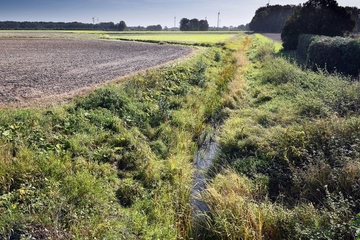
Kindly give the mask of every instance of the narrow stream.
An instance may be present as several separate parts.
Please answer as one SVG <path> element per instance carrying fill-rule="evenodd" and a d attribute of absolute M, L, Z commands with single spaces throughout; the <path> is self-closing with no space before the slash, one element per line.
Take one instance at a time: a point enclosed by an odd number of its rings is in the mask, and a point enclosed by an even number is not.
<path fill-rule="evenodd" d="M 196 169 L 194 174 L 194 178 L 193 183 L 194 186 L 191 192 L 191 204 L 194 210 L 193 215 L 192 213 L 195 239 L 204 239 L 205 236 L 202 235 L 202 230 L 206 224 L 206 220 L 205 215 L 209 210 L 208 206 L 204 202 L 200 200 L 199 196 L 206 186 L 206 173 L 209 169 L 216 155 L 217 151 L 218 145 L 215 140 L 215 130 L 213 129 L 210 133 L 204 132 L 200 139 L 202 139 L 199 144 L 199 148 L 194 157 L 194 162 Z"/>

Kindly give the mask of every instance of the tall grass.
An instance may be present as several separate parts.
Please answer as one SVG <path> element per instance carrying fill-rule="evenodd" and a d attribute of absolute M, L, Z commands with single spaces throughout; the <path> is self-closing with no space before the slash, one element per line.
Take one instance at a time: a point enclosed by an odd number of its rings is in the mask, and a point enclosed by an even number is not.
<path fill-rule="evenodd" d="M 213 239 L 309 239 L 310 234 L 319 235 L 324 226 L 322 222 L 325 220 L 326 216 L 324 215 L 312 205 L 300 205 L 290 210 L 280 204 L 273 204 L 266 196 L 267 187 L 266 177 L 259 175 L 255 182 L 232 171 L 226 171 L 217 176 L 211 183 L 209 188 L 203 193 L 202 197 L 210 207 L 208 233 L 207 237 Z"/>
<path fill-rule="evenodd" d="M 40 109 L 14 109 L 2 110 L 0 121 L 0 239 L 6 239 L 123 239 L 185 239 L 192 238 L 190 194 L 192 188 L 193 166 L 192 162 L 198 138 L 222 106 L 221 97 L 234 74 L 233 59 L 229 53 L 232 49 L 224 46 L 200 50 L 188 60 L 130 77 L 122 82 L 100 88 L 86 96 L 80 97 L 65 105 Z"/>
<path fill-rule="evenodd" d="M 251 37 L 251 47 L 244 54 L 249 60 L 234 79 L 242 79 L 241 84 L 230 84 L 228 90 L 229 96 L 224 97 L 226 103 L 224 111 L 228 114 L 219 137 L 220 151 L 210 175 L 215 177 L 201 198 L 210 206 L 209 219 L 207 228 L 209 237 L 220 239 L 354 239 L 359 225 L 353 221 L 360 210 L 357 191 L 359 185 L 358 168 L 359 140 L 358 142 L 359 117 L 357 105 L 358 97 L 355 92 L 359 84 L 341 75 L 322 72 L 314 73 L 305 69 L 277 53 L 272 45 L 256 37 Z M 230 172 L 223 169 L 232 169 Z"/>

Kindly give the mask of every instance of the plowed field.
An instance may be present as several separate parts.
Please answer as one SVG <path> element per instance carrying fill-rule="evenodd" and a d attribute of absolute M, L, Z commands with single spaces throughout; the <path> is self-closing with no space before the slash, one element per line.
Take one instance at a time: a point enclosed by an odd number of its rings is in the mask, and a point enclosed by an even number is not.
<path fill-rule="evenodd" d="M 40 102 L 47 99 L 51 101 L 66 95 L 70 95 L 103 83 L 135 72 L 162 64 L 190 54 L 191 49 L 185 47 L 166 45 L 114 41 L 92 40 L 37 39 L 0 39 L 0 105 L 15 104 L 22 104 L 32 102 Z"/>

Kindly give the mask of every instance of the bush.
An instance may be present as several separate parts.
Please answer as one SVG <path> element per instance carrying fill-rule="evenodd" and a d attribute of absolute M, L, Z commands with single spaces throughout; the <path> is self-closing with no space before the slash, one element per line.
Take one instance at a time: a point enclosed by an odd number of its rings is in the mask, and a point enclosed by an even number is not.
<path fill-rule="evenodd" d="M 315 70 L 319 67 L 323 68 L 330 72 L 338 72 L 353 76 L 358 78 L 360 71 L 360 40 L 348 38 L 335 37 L 335 38 L 326 37 L 322 37 L 313 41 L 309 46 L 307 62 L 311 65 L 309 66 Z"/>
<path fill-rule="evenodd" d="M 90 94 L 86 97 L 77 101 L 77 107 L 80 107 L 89 110 L 89 109 L 104 108 L 109 110 L 113 112 L 116 112 L 121 110 L 129 100 L 124 96 L 119 93 L 119 91 L 113 89 L 107 88 L 96 89 L 93 93 Z"/>
<path fill-rule="evenodd" d="M 353 197 L 357 198 L 356 190 L 359 183 L 359 179 L 355 177 L 353 173 L 359 172 L 356 156 L 360 152 L 357 137 L 360 132 L 359 128 L 360 124 L 359 120 L 355 118 L 345 120 L 334 117 L 328 120 L 319 120 L 312 123 L 304 124 L 303 127 L 295 127 L 287 129 L 286 132 L 274 132 L 274 135 L 269 137 L 271 141 L 267 147 L 257 151 L 258 156 L 268 159 L 269 164 L 265 171 L 270 177 L 270 183 L 273 183 L 274 189 L 270 186 L 269 190 L 271 196 L 277 196 L 277 194 L 286 194 L 289 199 L 293 197 L 299 198 L 318 203 L 322 203 L 325 197 L 324 186 L 328 184 L 330 192 L 342 192 L 347 197 Z M 279 149 L 275 154 L 273 149 Z M 344 178 L 347 174 L 348 178 Z"/>
<path fill-rule="evenodd" d="M 338 74 L 330 74 L 320 70 L 317 74 L 307 70 L 305 77 L 300 78 L 298 82 L 293 82 L 293 87 L 296 91 L 297 110 L 300 115 L 308 117 L 324 117 L 329 116 L 335 113 L 341 116 L 352 116 L 360 113 L 360 97 L 358 93 L 360 89 L 360 82 L 350 82 L 351 79 Z"/>
<path fill-rule="evenodd" d="M 309 47 L 312 42 L 319 37 L 315 36 L 317 35 L 309 34 L 301 34 L 298 39 L 297 52 L 297 57 L 299 57 L 303 60 L 305 60 L 307 59 Z"/>
<path fill-rule="evenodd" d="M 78 99 L 76 102 L 76 109 L 82 108 L 86 110 L 91 110 L 100 108 L 103 109 L 107 109 L 113 114 L 121 118 L 130 126 L 135 126 L 143 127 L 148 121 L 149 123 L 149 118 L 145 111 L 148 107 L 147 103 L 142 103 L 136 100 L 132 99 L 126 91 L 113 86 L 109 86 L 111 87 L 101 88 L 94 91 L 94 92 L 83 98 Z"/>
<path fill-rule="evenodd" d="M 280 57 L 276 57 L 268 60 L 263 63 L 263 68 L 259 75 L 259 79 L 264 83 L 271 83 L 276 85 L 283 84 L 289 82 L 297 80 L 295 79 L 303 78 L 305 74 L 304 73 L 301 69 L 296 66 L 292 65 L 289 61 L 285 59 Z"/>

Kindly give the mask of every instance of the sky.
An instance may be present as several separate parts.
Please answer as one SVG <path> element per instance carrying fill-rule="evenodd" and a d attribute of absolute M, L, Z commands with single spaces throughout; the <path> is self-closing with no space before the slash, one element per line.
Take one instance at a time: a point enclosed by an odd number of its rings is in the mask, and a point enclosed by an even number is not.
<path fill-rule="evenodd" d="M 188 18 L 207 19 L 210 26 L 217 26 L 218 13 L 220 12 L 220 26 L 236 26 L 250 22 L 255 13 L 258 8 L 266 5 L 269 0 L 0 0 L 0 21 L 29 21 L 76 22 L 92 23 L 95 16 L 95 23 L 100 22 L 112 22 L 117 23 L 123 20 L 129 26 L 142 26 L 155 25 L 159 24 L 163 27 L 178 27 L 181 18 Z M 307 1 L 295 0 L 270 0 L 271 5 L 277 4 L 282 5 L 291 4 L 296 5 L 304 3 Z M 338 0 L 339 6 L 354 6 L 360 8 L 360 0 Z"/>

